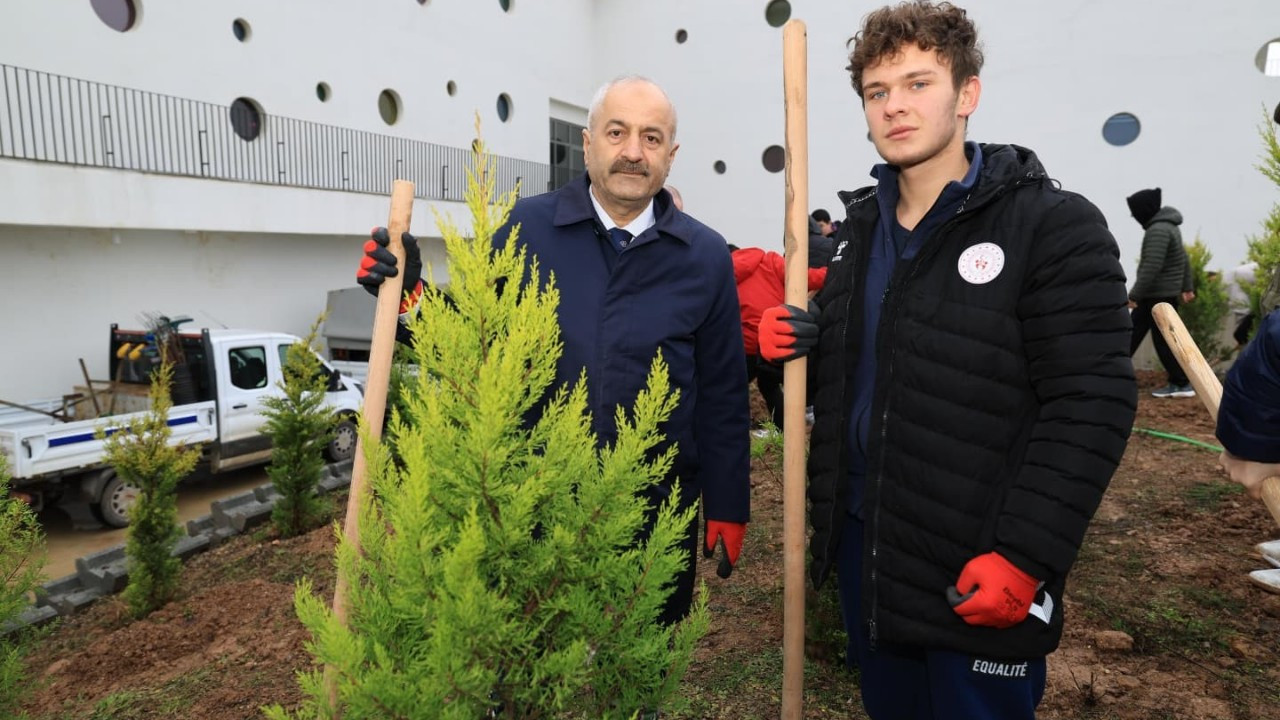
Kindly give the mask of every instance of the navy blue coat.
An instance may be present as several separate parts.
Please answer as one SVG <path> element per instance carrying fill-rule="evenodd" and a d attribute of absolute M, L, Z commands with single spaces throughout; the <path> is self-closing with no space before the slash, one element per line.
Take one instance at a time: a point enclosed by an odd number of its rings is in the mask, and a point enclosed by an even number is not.
<path fill-rule="evenodd" d="M 1255 462 L 1268 463 L 1280 462 L 1280 311 L 1275 311 L 1264 318 L 1254 339 L 1247 345 L 1226 376 L 1217 423 L 1217 436 L 1227 450 L 1237 457 Z"/>
<path fill-rule="evenodd" d="M 559 315 L 564 351 L 558 362 L 555 388 L 576 382 L 585 367 L 592 424 L 601 445 L 612 444 L 616 436 L 613 419 L 616 406 L 630 407 L 645 384 L 651 364 L 659 348 L 669 368 L 671 388 L 680 390 L 679 404 L 661 430 L 679 450 L 671 473 L 682 482 L 687 500 L 700 491 L 707 519 L 745 523 L 749 518 L 749 414 L 747 380 L 733 267 L 726 242 L 717 232 L 674 208 L 665 189 L 654 199 L 656 225 L 638 236 L 620 253 L 614 250 L 590 200 L 588 178 L 584 175 L 558 190 L 519 200 L 494 242 L 504 244 L 512 226 L 519 225 L 518 240 L 537 260 L 543 286 L 552 273 L 560 295 Z"/>

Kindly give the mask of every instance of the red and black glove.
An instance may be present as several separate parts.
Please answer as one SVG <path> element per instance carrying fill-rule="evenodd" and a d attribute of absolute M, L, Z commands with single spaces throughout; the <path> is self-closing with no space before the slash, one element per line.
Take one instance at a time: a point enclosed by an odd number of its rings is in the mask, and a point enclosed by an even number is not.
<path fill-rule="evenodd" d="M 388 230 L 383 227 L 376 227 L 371 232 L 370 239 L 364 245 L 364 254 L 356 274 L 357 282 L 376 297 L 386 277 L 395 277 L 398 273 L 396 257 L 387 249 L 389 242 Z M 414 305 L 422 292 L 421 283 L 422 264 L 419 246 L 416 238 L 407 232 L 403 232 L 401 238 L 405 253 L 405 276 L 403 282 L 403 292 L 409 296 L 401 306 L 402 313 Z"/>
<path fill-rule="evenodd" d="M 786 304 L 768 308 L 763 312 L 758 328 L 759 354 L 767 361 L 775 363 L 783 363 L 806 355 L 816 346 L 818 338 L 818 328 L 817 324 L 818 306 L 810 301 L 808 311 Z"/>
<path fill-rule="evenodd" d="M 716 543 L 718 538 L 724 553 L 717 568 L 717 574 L 722 578 L 729 578 L 740 554 L 746 530 L 746 524 L 711 520 L 706 520 L 704 557 L 710 558 L 714 556 Z"/>
<path fill-rule="evenodd" d="M 1011 627 L 1023 621 L 1027 616 L 1041 583 L 994 551 L 972 558 L 962 570 L 954 587 L 947 588 L 946 596 L 954 611 L 968 624 L 1002 629 Z"/>

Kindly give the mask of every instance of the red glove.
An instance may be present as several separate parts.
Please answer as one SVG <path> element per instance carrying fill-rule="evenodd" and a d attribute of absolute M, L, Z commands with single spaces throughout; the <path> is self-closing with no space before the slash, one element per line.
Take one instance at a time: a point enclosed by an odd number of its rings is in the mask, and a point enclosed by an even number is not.
<path fill-rule="evenodd" d="M 759 354 L 767 361 L 778 363 L 789 361 L 807 355 L 817 342 L 818 338 L 817 315 L 818 306 L 810 301 L 808 311 L 786 304 L 774 306 L 764 310 L 758 327 Z"/>
<path fill-rule="evenodd" d="M 747 524 L 712 520 L 706 520 L 704 556 L 709 558 L 714 555 L 716 540 L 720 538 L 725 554 L 717 569 L 717 574 L 722 578 L 728 578 L 739 557 L 743 543 Z"/>
<path fill-rule="evenodd" d="M 990 552 L 971 559 L 962 570 L 955 587 L 947 588 L 947 597 L 954 611 L 968 624 L 1002 629 L 1014 626 L 1025 619 L 1041 583 L 1018 568 L 998 553 Z M 962 595 L 957 588 L 967 590 Z"/>

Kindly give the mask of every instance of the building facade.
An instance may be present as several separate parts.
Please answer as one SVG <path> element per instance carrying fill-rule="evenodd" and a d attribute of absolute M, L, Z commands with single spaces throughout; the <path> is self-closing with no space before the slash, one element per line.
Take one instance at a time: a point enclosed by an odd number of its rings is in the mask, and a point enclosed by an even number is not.
<path fill-rule="evenodd" d="M 876 157 L 847 74 L 847 42 L 870 5 L 829 0 L 309 0 L 49 0 L 11 4 L 0 27 L 0 201 L 1 326 L 11 351 L 0 357 L 0 399 L 20 402 L 59 395 L 81 382 L 80 357 L 95 378 L 105 377 L 108 326 L 136 324 L 143 313 L 190 314 L 197 324 L 304 332 L 324 308 L 327 291 L 352 285 L 363 235 L 386 218 L 390 179 L 407 176 L 417 186 L 413 231 L 429 239 L 437 234 L 433 210 L 465 221 L 460 195 L 477 119 L 488 150 L 498 157 L 499 187 L 538 193 L 582 172 L 580 132 L 594 88 L 620 73 L 646 74 L 665 86 L 678 109 L 680 145 L 670 179 L 684 194 L 686 209 L 739 245 L 780 249 L 783 224 L 781 22 L 792 16 L 808 23 L 810 206 L 838 210 L 836 191 L 864 186 Z M 971 0 L 964 4 L 980 27 L 986 53 L 981 104 L 969 127 L 972 139 L 1031 146 L 1062 185 L 1090 197 L 1107 215 L 1132 275 L 1142 231 L 1128 216 L 1125 196 L 1154 185 L 1186 216 L 1185 239 L 1202 238 L 1224 269 L 1239 263 L 1277 195 L 1255 166 L 1263 149 L 1257 132 L 1280 105 L 1280 7 L 1272 0 L 1138 2 Z M 426 241 L 426 255 L 439 277 L 446 272 L 439 242 Z"/>

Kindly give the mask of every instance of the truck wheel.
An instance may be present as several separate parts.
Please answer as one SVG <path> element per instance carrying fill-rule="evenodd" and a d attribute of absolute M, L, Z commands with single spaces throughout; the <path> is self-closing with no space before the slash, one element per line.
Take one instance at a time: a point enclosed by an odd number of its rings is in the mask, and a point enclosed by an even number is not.
<path fill-rule="evenodd" d="M 358 432 L 355 422 L 348 417 L 342 417 L 334 428 L 333 438 L 326 447 L 324 453 L 329 462 L 340 462 L 353 458 L 358 437 Z"/>
<path fill-rule="evenodd" d="M 110 527 L 121 528 L 126 527 L 129 523 L 129 513 L 137 499 L 140 491 L 136 486 L 128 483 L 114 473 L 104 486 L 101 497 L 98 503 L 98 509 L 104 523 Z"/>

